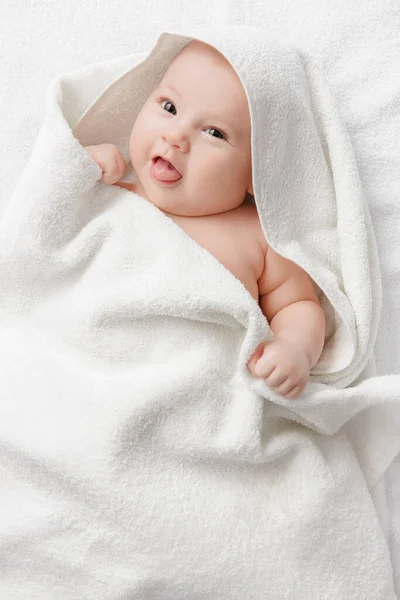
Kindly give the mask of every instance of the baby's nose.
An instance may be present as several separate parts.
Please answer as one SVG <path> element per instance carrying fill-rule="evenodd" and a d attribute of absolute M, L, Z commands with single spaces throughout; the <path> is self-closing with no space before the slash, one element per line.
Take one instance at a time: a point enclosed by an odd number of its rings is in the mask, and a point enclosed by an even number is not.
<path fill-rule="evenodd" d="M 189 148 L 189 141 L 186 135 L 181 132 L 175 131 L 177 132 L 171 132 L 163 136 L 162 137 L 163 142 L 169 145 L 179 149 L 183 152 L 187 152 Z"/>

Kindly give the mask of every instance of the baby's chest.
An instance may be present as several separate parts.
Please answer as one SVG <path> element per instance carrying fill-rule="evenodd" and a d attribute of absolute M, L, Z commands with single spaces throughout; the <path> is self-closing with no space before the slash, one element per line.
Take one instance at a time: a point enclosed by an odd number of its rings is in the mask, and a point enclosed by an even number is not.
<path fill-rule="evenodd" d="M 258 302 L 258 285 L 257 281 L 262 272 L 264 264 L 264 254 L 261 247 L 259 233 L 256 223 L 241 221 L 237 218 L 216 216 L 205 219 L 175 219 L 179 226 L 194 240 L 211 254 L 243 284 L 254 298 Z"/>

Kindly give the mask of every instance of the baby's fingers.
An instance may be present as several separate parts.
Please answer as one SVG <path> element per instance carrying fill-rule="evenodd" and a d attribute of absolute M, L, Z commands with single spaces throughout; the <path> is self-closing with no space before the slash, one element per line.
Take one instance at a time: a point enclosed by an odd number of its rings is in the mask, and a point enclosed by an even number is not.
<path fill-rule="evenodd" d="M 303 391 L 301 387 L 302 386 L 297 385 L 293 387 L 286 393 L 283 395 L 288 399 L 292 399 L 296 397 Z"/>
<path fill-rule="evenodd" d="M 264 376 L 265 381 L 270 387 L 275 388 L 279 388 L 283 386 L 287 385 L 289 378 L 287 373 L 281 371 L 277 366 L 269 376 Z"/>
<path fill-rule="evenodd" d="M 281 384 L 286 379 L 289 374 L 287 369 L 282 365 L 282 361 L 273 350 L 273 346 L 269 344 L 264 347 L 263 353 L 254 368 L 255 376 L 265 379 L 268 384 L 275 387 Z"/>
<path fill-rule="evenodd" d="M 267 378 L 275 372 L 276 368 L 276 362 L 270 358 L 263 356 L 257 360 L 254 366 L 253 372 L 256 377 L 261 378 Z M 275 375 L 276 377 L 276 372 Z"/>
<path fill-rule="evenodd" d="M 116 157 L 117 163 L 118 171 L 122 178 L 126 170 L 127 166 L 127 164 L 124 157 L 121 152 L 118 152 Z"/>
<path fill-rule="evenodd" d="M 285 395 L 291 391 L 294 387 L 298 387 L 298 383 L 291 377 L 286 377 L 286 378 L 282 383 L 277 386 L 269 386 L 275 388 L 274 391 L 279 394 L 281 395 Z"/>
<path fill-rule="evenodd" d="M 280 385 L 273 390 L 280 395 L 284 396 L 289 399 L 292 399 L 296 397 L 301 393 L 302 393 L 307 384 L 307 378 L 301 377 L 296 377 L 290 376 Z"/>
<path fill-rule="evenodd" d="M 254 375 L 256 375 L 255 371 L 255 367 L 261 356 L 263 352 L 264 348 L 264 344 L 260 344 L 255 351 L 249 360 L 247 364 L 247 366 L 250 372 Z"/>

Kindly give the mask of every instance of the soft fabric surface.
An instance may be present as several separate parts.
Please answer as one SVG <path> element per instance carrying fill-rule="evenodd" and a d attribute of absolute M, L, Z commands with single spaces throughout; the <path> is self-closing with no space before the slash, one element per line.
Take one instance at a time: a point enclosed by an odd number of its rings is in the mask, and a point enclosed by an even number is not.
<path fill-rule="evenodd" d="M 135 194 L 99 183 L 100 170 L 81 146 L 107 134 L 124 149 L 128 114 L 133 119 L 148 91 L 147 84 L 158 80 L 172 57 L 190 38 L 164 35 L 147 62 L 137 55 L 85 68 L 54 81 L 48 94 L 46 119 L 32 156 L 11 198 L 1 224 L 1 274 L 2 388 L 8 400 L 2 405 L 1 427 L 6 515 L 1 527 L 7 567 L 1 590 L 6 597 L 51 598 L 55 587 L 69 598 L 244 598 L 250 586 L 252 598 L 314 597 L 339 598 L 395 598 L 389 552 L 370 494 L 400 449 L 398 376 L 363 378 L 374 345 L 380 314 L 380 276 L 372 228 L 350 141 L 317 65 L 303 52 L 284 46 L 263 32 L 237 30 L 185 32 L 215 45 L 227 56 L 243 80 L 251 106 L 256 201 L 266 236 L 275 249 L 308 269 L 320 287 L 330 328 L 325 351 L 303 396 L 292 402 L 279 397 L 248 374 L 245 364 L 259 342 L 272 336 L 258 305 L 234 276 L 155 207 Z M 266 130 L 261 118 L 267 107 L 277 129 Z M 116 80 L 93 105 L 97 93 Z M 244 68 L 248 59 L 255 67 L 250 73 Z"/>

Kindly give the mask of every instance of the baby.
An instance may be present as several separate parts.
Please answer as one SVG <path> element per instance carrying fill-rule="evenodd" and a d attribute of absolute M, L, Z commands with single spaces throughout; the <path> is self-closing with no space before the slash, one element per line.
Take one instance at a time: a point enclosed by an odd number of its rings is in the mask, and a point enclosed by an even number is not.
<path fill-rule="evenodd" d="M 264 379 L 275 392 L 288 398 L 294 398 L 302 392 L 308 381 L 310 369 L 317 363 L 323 348 L 325 333 L 325 318 L 310 276 L 294 263 L 278 255 L 266 242 L 255 205 L 247 201 L 252 194 L 251 123 L 245 91 L 236 72 L 223 55 L 208 45 L 194 39 L 173 59 L 162 80 L 144 104 L 134 124 L 130 137 L 129 152 L 138 183 L 131 184 L 120 182 L 126 168 L 125 160 L 117 148 L 110 144 L 87 146 L 86 150 L 103 171 L 101 181 L 135 192 L 155 205 L 178 224 L 187 234 L 213 255 L 240 280 L 260 306 L 274 334 L 274 341 L 261 343 L 246 365 L 253 375 Z"/>

